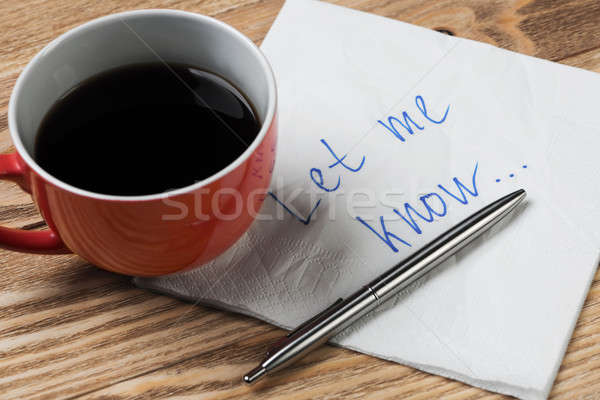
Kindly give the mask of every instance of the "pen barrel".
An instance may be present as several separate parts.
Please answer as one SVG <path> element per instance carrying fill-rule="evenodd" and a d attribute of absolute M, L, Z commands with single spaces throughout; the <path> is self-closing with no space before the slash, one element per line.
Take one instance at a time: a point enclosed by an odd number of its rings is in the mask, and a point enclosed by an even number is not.
<path fill-rule="evenodd" d="M 292 363 L 324 343 L 382 303 L 388 300 L 437 266 L 472 241 L 514 209 L 526 195 L 525 190 L 518 190 L 494 202 L 467 218 L 379 277 L 346 299 L 341 299 L 316 316 L 307 321 L 278 342 L 268 353 L 260 367 L 252 371 L 261 375 L 268 371 L 278 370 Z M 249 382 L 256 379 L 248 377 Z"/>
<path fill-rule="evenodd" d="M 473 241 L 513 210 L 522 200 L 526 195 L 524 190 L 518 190 L 495 201 L 467 218 L 449 230 L 439 236 L 409 257 L 367 285 L 383 303 L 418 280 Z"/>
<path fill-rule="evenodd" d="M 378 305 L 378 299 L 369 287 L 365 287 L 344 300 L 339 300 L 322 313 L 303 324 L 297 329 L 291 332 L 274 348 L 269 351 L 267 360 L 262 363 L 262 367 L 270 371 L 279 370 L 301 358 L 309 352 L 325 343 L 331 338 L 373 309 Z"/>

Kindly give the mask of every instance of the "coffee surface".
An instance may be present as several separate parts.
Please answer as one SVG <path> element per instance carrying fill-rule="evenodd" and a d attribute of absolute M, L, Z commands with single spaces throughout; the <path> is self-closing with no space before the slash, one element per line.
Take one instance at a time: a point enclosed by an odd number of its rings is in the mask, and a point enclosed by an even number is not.
<path fill-rule="evenodd" d="M 155 194 L 187 186 L 204 179 L 225 168 L 242 154 L 256 137 L 260 129 L 260 124 L 251 106 L 242 93 L 217 75 L 185 65 L 150 63 L 122 67 L 104 72 L 88 79 L 70 90 L 52 106 L 41 122 L 34 145 L 34 158 L 43 169 L 60 180 L 79 188 L 102 194 L 129 196 Z"/>

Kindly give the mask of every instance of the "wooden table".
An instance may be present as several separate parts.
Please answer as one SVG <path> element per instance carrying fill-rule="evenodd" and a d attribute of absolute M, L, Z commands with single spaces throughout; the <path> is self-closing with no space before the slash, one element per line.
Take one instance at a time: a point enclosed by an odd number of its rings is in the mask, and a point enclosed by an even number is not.
<path fill-rule="evenodd" d="M 431 398 L 460 399 L 498 398 L 503 397 L 464 384 L 343 349 L 326 346 L 295 366 L 251 388 L 241 384 L 240 376 L 260 359 L 266 348 L 283 331 L 256 320 L 185 303 L 133 287 L 129 278 L 98 270 L 76 256 L 34 256 L 0 250 L 0 399 L 236 399 L 240 398 L 301 399 Z M 544 1 L 424 0 L 339 0 L 335 3 L 489 43 L 512 50 L 600 72 L 600 2 L 596 0 Z M 211 15 L 232 25 L 260 44 L 282 5 L 282 0 L 149 0 L 116 1 L 1 0 L 0 15 L 0 152 L 12 151 L 7 125 L 7 104 L 17 76 L 31 57 L 54 37 L 86 21 L 110 13 L 139 8 L 175 8 Z M 558 399 L 600 399 L 600 272 L 594 280 L 550 397 Z M 42 230 L 45 226 L 28 197 L 10 183 L 0 183 L 0 225 Z"/>

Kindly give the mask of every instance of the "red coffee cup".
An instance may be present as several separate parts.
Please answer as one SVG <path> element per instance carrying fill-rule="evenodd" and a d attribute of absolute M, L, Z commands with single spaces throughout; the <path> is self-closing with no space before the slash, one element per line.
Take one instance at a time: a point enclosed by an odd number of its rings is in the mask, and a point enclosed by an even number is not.
<path fill-rule="evenodd" d="M 46 46 L 26 67 L 16 82 L 10 101 L 8 115 L 11 137 L 16 148 L 16 153 L 0 155 L 0 177 L 17 183 L 32 196 L 49 229 L 41 231 L 29 231 L 0 227 L 0 247 L 34 253 L 56 253 L 73 252 L 101 268 L 129 275 L 148 276 L 167 274 L 201 265 L 219 255 L 236 242 L 252 223 L 263 201 L 271 179 L 275 155 L 276 137 L 276 89 L 273 73 L 264 55 L 249 39 L 228 25 L 206 16 L 174 10 L 141 10 L 111 15 L 91 21 L 64 34 Z M 164 193 L 141 196 L 116 196 L 89 192 L 63 182 L 43 170 L 32 158 L 34 141 L 40 122 L 53 103 L 72 87 L 93 75 L 112 68 L 135 63 L 156 62 L 158 58 L 166 61 L 191 65 L 223 76 L 243 92 L 253 105 L 261 122 L 261 131 L 243 154 L 223 170 L 193 185 Z M 112 162 L 107 154 L 106 163 Z"/>

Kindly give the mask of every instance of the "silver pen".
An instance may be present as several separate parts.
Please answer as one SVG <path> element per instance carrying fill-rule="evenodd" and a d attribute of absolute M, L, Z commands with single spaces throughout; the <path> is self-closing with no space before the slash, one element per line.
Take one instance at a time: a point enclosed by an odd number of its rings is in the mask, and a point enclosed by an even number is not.
<path fill-rule="evenodd" d="M 249 384 L 254 382 L 264 375 L 281 369 L 301 358 L 324 343 L 370 311 L 391 298 L 400 291 L 432 270 L 438 265 L 471 242 L 513 210 L 526 196 L 525 190 L 520 189 L 495 201 L 472 215 L 441 235 L 364 287 L 345 299 L 340 298 L 328 308 L 299 326 L 275 343 L 267 353 L 266 358 L 255 368 L 243 377 L 244 381 Z"/>

